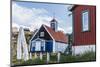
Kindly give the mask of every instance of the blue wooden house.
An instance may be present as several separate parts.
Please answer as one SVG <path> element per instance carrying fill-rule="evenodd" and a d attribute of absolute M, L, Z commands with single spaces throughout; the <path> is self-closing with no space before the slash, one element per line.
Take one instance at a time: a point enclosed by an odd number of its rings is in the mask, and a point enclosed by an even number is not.
<path fill-rule="evenodd" d="M 62 32 L 57 30 L 58 26 L 58 22 L 54 19 L 53 18 L 50 22 L 50 27 L 46 26 L 47 25 L 42 25 L 35 33 L 32 37 L 29 44 L 31 45 L 29 45 L 30 51 L 31 53 L 38 52 L 54 52 L 52 53 L 60 52 L 64 52 L 68 45 L 67 42 L 68 44 L 68 37 Z"/>

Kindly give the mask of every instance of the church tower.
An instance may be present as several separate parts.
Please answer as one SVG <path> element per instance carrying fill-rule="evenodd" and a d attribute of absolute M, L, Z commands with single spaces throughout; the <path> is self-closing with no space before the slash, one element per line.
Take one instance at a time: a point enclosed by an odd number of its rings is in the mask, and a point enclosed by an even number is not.
<path fill-rule="evenodd" d="M 58 23 L 54 17 L 50 22 L 50 24 L 51 28 L 55 31 L 57 31 L 58 27 Z"/>

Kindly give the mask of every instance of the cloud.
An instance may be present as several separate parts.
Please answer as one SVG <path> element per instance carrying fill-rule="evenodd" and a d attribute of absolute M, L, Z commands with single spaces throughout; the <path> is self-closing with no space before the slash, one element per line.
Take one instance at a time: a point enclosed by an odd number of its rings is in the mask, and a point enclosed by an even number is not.
<path fill-rule="evenodd" d="M 72 27 L 67 27 L 66 31 L 64 28 L 58 27 L 58 30 L 64 32 L 62 33 L 67 33 L 71 34 L 72 32 Z"/>
<path fill-rule="evenodd" d="M 12 26 L 15 27 L 19 28 L 20 26 L 25 28 L 26 27 L 30 29 L 31 31 L 35 31 L 34 30 L 39 28 L 42 24 L 44 24 L 48 26 L 50 26 L 50 19 L 51 21 L 52 17 L 48 15 L 49 13 L 46 9 L 42 8 L 29 8 L 21 6 L 14 2 L 12 4 Z M 63 20 L 56 18 L 59 24 L 58 30 L 60 30 L 64 32 L 65 33 L 71 32 L 71 28 L 69 24 L 68 23 L 66 27 L 66 23 L 65 24 L 61 24 L 63 23 Z M 69 20 L 68 18 L 66 22 L 68 21 Z"/>
<path fill-rule="evenodd" d="M 70 27 L 72 26 L 68 27 L 66 31 L 69 33 L 72 33 L 72 27 Z"/>
<path fill-rule="evenodd" d="M 19 25 L 15 23 L 12 23 L 12 27 L 16 27 L 19 28 Z"/>
<path fill-rule="evenodd" d="M 17 19 L 22 23 L 28 23 L 26 22 L 31 20 L 29 19 L 34 19 L 35 18 L 39 15 L 43 14 L 44 13 L 48 13 L 46 10 L 41 8 L 42 9 L 30 8 L 22 7 L 15 3 L 13 3 L 12 9 L 12 13 L 13 17 Z"/>
<path fill-rule="evenodd" d="M 21 25 L 23 27 L 27 26 L 31 29 L 29 30 L 33 30 L 40 27 L 42 24 L 45 24 L 49 26 L 49 22 L 52 18 L 50 16 L 46 15 L 48 12 L 48 11 L 42 8 L 28 8 L 20 6 L 17 4 L 13 2 L 12 9 L 12 18 L 13 26 L 15 26 L 19 28 Z"/>
<path fill-rule="evenodd" d="M 64 32 L 62 33 L 66 33 L 64 29 L 60 27 L 58 27 L 58 30 Z"/>
<path fill-rule="evenodd" d="M 50 26 L 50 20 L 53 18 L 49 17 L 45 17 L 39 16 L 37 18 L 32 21 L 33 22 L 35 22 L 31 24 L 31 30 L 34 31 L 32 30 L 40 28 L 41 25 L 44 24 L 48 26 Z"/>

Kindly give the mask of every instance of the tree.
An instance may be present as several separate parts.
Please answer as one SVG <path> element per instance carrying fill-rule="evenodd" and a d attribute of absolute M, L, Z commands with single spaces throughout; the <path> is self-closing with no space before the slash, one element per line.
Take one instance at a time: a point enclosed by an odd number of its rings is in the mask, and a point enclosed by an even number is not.
<path fill-rule="evenodd" d="M 68 46 L 65 51 L 66 54 L 72 54 L 72 34 L 66 34 L 67 37 L 68 35 Z"/>

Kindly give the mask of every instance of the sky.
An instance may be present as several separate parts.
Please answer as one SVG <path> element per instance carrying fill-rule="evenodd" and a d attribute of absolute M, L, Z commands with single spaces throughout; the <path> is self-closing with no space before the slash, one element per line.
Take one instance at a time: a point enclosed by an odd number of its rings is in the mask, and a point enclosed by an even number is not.
<path fill-rule="evenodd" d="M 70 15 L 71 13 L 68 9 L 71 5 L 66 4 L 65 6 L 65 4 L 61 4 L 47 3 L 43 3 L 29 2 L 13 1 L 12 4 L 12 27 L 17 27 L 19 29 L 21 27 L 28 28 L 32 31 L 36 30 L 34 29 L 39 29 L 42 24 L 44 24 L 48 26 L 50 26 L 50 21 L 54 18 L 57 20 L 58 24 L 58 30 L 60 30 L 64 32 L 65 33 L 72 33 L 72 15 Z"/>

